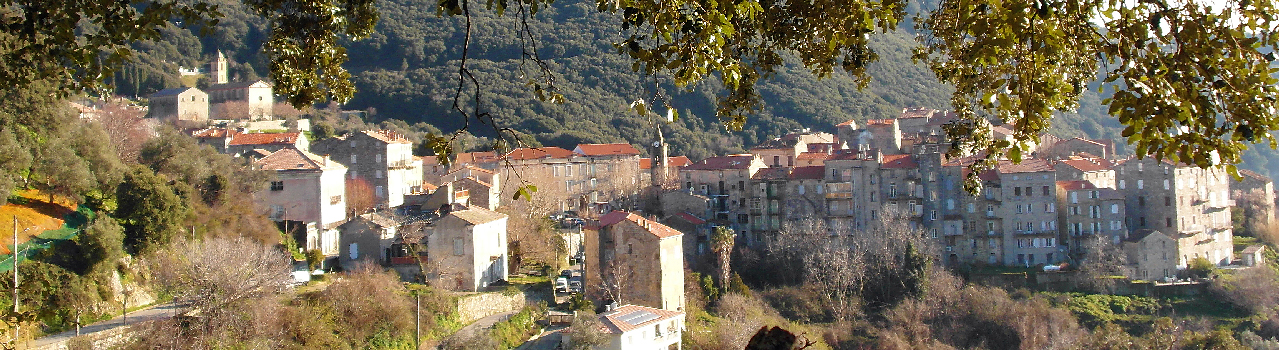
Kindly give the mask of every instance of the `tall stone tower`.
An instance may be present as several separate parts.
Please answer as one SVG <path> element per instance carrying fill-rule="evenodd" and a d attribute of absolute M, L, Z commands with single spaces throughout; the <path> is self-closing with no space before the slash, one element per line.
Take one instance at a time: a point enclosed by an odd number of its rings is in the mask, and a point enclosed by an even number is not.
<path fill-rule="evenodd" d="M 215 61 L 210 63 L 209 74 L 211 78 L 210 84 L 225 84 L 229 82 L 228 76 L 227 61 L 223 53 L 219 50 Z"/>
<path fill-rule="evenodd" d="M 656 128 L 658 140 L 653 144 L 652 161 L 650 171 L 651 186 L 659 189 L 666 184 L 668 173 L 668 146 L 664 138 L 663 126 L 659 124 Z"/>

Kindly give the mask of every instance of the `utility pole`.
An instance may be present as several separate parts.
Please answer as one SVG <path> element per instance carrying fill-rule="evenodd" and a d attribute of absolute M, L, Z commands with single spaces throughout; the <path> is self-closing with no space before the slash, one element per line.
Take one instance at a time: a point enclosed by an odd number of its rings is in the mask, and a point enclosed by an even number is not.
<path fill-rule="evenodd" d="M 17 216 L 13 215 L 13 248 L 12 252 L 13 256 L 13 312 L 16 318 L 19 312 L 19 293 L 18 286 L 19 282 L 18 267 L 18 234 L 17 227 L 18 223 Z M 17 343 L 20 336 L 20 322 L 15 323 L 14 344 L 16 348 Z"/>
<path fill-rule="evenodd" d="M 421 290 L 417 290 L 414 292 L 415 298 L 415 349 L 420 349 L 420 309 L 420 296 Z"/>

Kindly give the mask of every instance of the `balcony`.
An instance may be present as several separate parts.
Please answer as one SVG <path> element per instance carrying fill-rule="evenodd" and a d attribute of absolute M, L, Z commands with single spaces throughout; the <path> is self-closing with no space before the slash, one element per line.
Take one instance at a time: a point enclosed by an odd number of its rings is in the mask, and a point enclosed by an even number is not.
<path fill-rule="evenodd" d="M 825 194 L 825 199 L 853 199 L 853 193 L 834 192 L 829 192 Z"/>
<path fill-rule="evenodd" d="M 988 230 L 987 233 L 988 236 L 997 236 L 999 235 L 997 231 L 992 230 Z"/>
<path fill-rule="evenodd" d="M 407 160 L 399 160 L 401 161 L 388 162 L 388 169 L 393 170 L 405 169 L 409 169 L 414 168 L 415 164 L 414 162 Z"/>
<path fill-rule="evenodd" d="M 995 212 L 993 211 L 986 211 L 985 214 L 987 218 L 994 218 L 995 216 Z"/>

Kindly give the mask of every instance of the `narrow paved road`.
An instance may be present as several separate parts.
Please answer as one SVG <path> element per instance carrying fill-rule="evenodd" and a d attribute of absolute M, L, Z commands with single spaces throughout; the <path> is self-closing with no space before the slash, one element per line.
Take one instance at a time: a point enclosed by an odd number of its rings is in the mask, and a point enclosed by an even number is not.
<path fill-rule="evenodd" d="M 127 314 L 127 319 L 128 325 L 131 325 L 173 316 L 177 308 L 176 304 L 170 303 L 165 304 L 146 309 L 134 311 Z M 88 325 L 81 328 L 81 335 L 86 335 L 94 333 L 118 328 L 124 325 L 124 316 L 118 316 L 115 318 Z M 66 341 L 76 336 L 74 329 L 68 331 L 34 340 L 30 342 L 30 347 L 37 347 L 60 342 Z"/>
<path fill-rule="evenodd" d="M 497 314 L 480 319 L 460 329 L 455 333 L 447 338 L 441 344 L 447 343 L 448 340 L 457 339 L 465 339 L 486 330 L 490 329 L 497 323 L 507 319 L 512 315 L 518 312 L 520 310 L 515 310 Z"/>

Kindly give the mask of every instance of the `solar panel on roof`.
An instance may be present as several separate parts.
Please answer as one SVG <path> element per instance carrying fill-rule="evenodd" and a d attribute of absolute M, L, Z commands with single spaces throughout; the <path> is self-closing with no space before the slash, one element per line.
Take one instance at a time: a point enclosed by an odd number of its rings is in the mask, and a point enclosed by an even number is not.
<path fill-rule="evenodd" d="M 619 320 L 632 325 L 638 325 L 643 323 L 649 321 L 659 318 L 659 316 L 650 312 L 643 310 L 639 310 L 618 317 Z"/>

